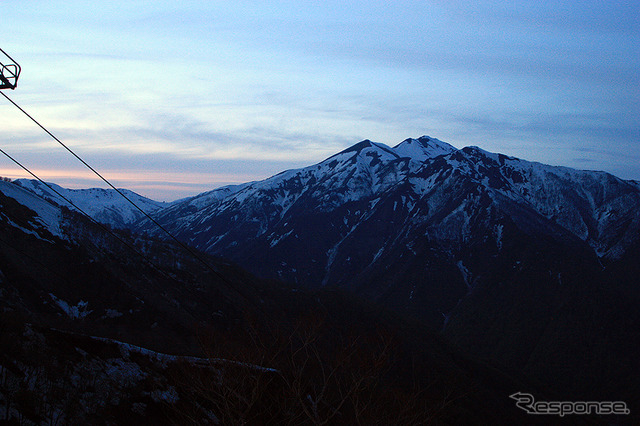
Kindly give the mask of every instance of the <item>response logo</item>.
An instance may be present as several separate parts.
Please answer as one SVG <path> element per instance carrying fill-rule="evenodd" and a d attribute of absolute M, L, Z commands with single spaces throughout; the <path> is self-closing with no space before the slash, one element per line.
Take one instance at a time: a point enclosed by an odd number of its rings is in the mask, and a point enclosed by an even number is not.
<path fill-rule="evenodd" d="M 529 414 L 546 415 L 557 415 L 561 417 L 568 415 L 627 415 L 631 413 L 624 401 L 535 401 L 534 396 L 528 393 L 518 392 L 508 396 L 516 401 L 516 406 Z"/>

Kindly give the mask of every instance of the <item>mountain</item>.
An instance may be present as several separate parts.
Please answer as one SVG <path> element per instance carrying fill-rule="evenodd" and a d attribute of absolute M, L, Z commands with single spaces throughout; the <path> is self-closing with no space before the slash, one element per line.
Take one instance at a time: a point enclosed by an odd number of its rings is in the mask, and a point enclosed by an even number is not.
<path fill-rule="evenodd" d="M 427 136 L 417 139 L 408 139 L 393 148 L 365 140 L 313 166 L 284 172 L 263 181 L 219 189 L 188 199 L 156 212 L 155 218 L 178 237 L 204 251 L 231 259 L 259 276 L 280 279 L 305 287 L 336 286 L 352 289 L 371 298 L 418 311 L 429 310 L 432 319 L 443 319 L 459 300 L 495 267 L 502 268 L 505 257 L 521 262 L 512 247 L 528 240 L 561 250 L 561 254 L 578 253 L 599 269 L 599 263 L 618 259 L 638 238 L 640 227 L 640 191 L 635 183 L 622 180 L 603 172 L 580 171 L 562 167 L 554 167 L 487 152 L 475 147 L 457 148 Z M 154 234 L 154 226 L 144 221 L 135 228 Z M 428 306 L 415 299 L 427 299 Z"/>
<path fill-rule="evenodd" d="M 524 387 L 544 395 L 550 390 L 473 359 L 447 343 L 437 332 L 423 325 L 407 322 L 391 313 L 338 291 L 306 291 L 259 279 L 228 262 L 199 253 L 209 267 L 174 244 L 96 225 L 83 216 L 35 194 L 18 183 L 0 182 L 0 423 L 12 424 L 279 424 L 325 422 L 343 424 L 468 423 L 479 417 L 492 424 L 501 419 L 518 424 L 525 416 L 507 396 Z"/>
<path fill-rule="evenodd" d="M 81 215 L 15 183 L 0 182 L 0 366 L 7 379 L 0 383 L 0 412 L 9 418 L 51 419 L 44 411 L 58 412 L 82 393 L 81 410 L 72 418 L 81 424 L 98 417 L 141 419 L 165 407 L 164 420 L 176 413 L 233 424 L 262 419 L 303 419 L 310 413 L 330 417 L 337 413 L 366 424 L 384 419 L 388 424 L 435 419 L 440 423 L 465 424 L 481 418 L 489 422 L 536 423 L 507 397 L 518 392 L 532 393 L 540 401 L 625 401 L 633 416 L 599 419 L 574 417 L 571 421 L 634 423 L 640 404 L 640 350 L 640 292 L 637 182 L 621 180 L 608 174 L 547 166 L 469 147 L 458 149 L 433 138 L 407 139 L 394 148 L 365 140 L 311 167 L 287 171 L 266 180 L 217 189 L 154 211 L 159 221 L 185 241 L 236 260 L 263 277 L 285 277 L 291 285 L 255 277 L 231 263 L 202 253 L 210 268 L 174 244 L 166 242 L 143 220 L 122 231 L 99 227 Z M 233 368 L 202 370 L 199 366 L 220 358 L 230 360 Z M 123 384 L 102 372 L 110 371 L 120 378 L 125 370 L 133 373 Z M 102 386 L 85 385 L 73 377 L 83 377 Z M 28 401 L 56 401 L 52 404 L 28 405 Z M 178 360 L 171 353 L 198 357 Z M 285 381 L 268 376 L 277 370 Z M 373 401 L 361 411 L 359 401 Z"/>
<path fill-rule="evenodd" d="M 59 205 L 77 210 L 64 199 L 70 200 L 73 204 L 93 218 L 98 221 L 116 228 L 127 228 L 144 217 L 142 213 L 113 189 L 102 189 L 98 188 L 86 189 L 67 189 L 53 183 L 44 184 L 37 180 L 17 179 L 15 183 L 36 194 Z M 153 201 L 134 192 L 126 189 L 118 189 L 129 199 L 145 212 L 149 213 L 167 207 L 169 203 Z"/>
<path fill-rule="evenodd" d="M 299 288 L 342 288 L 441 330 L 446 338 L 480 360 L 495 363 L 508 371 L 522 373 L 555 389 L 562 400 L 621 400 L 640 407 L 640 382 L 631 376 L 640 368 L 640 276 L 631 273 L 640 241 L 640 189 L 637 182 L 622 180 L 610 174 L 541 164 L 490 152 L 473 146 L 459 149 L 427 136 L 406 140 L 394 147 L 365 140 L 310 167 L 286 171 L 263 181 L 216 189 L 155 212 L 153 216 L 176 236 L 203 251 L 233 260 L 258 276 L 288 281 Z M 160 235 L 144 220 L 134 228 L 152 235 Z"/>

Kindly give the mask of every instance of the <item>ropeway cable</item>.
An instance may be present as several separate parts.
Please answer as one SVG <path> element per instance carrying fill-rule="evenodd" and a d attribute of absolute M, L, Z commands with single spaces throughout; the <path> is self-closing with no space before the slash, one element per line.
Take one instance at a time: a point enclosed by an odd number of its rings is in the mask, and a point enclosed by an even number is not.
<path fill-rule="evenodd" d="M 95 224 L 114 237 L 120 242 L 137 254 L 151 266 L 151 267 L 172 280 L 175 279 L 169 274 L 157 266 L 134 246 L 126 241 L 106 226 L 96 220 L 87 213 L 68 198 L 62 194 L 53 187 L 38 176 L 17 160 L 0 148 L 0 152 L 48 188 L 68 203 Z"/>
<path fill-rule="evenodd" d="M 145 216 L 149 220 L 162 231 L 210 271 L 228 285 L 231 289 L 235 291 L 248 301 L 256 303 L 242 291 L 234 285 L 196 252 L 187 245 L 181 241 L 154 219 L 121 191 L 117 188 L 109 181 L 66 145 L 44 126 L 4 93 L 0 91 L 3 96 L 53 139 L 57 142 L 110 187 Z"/>

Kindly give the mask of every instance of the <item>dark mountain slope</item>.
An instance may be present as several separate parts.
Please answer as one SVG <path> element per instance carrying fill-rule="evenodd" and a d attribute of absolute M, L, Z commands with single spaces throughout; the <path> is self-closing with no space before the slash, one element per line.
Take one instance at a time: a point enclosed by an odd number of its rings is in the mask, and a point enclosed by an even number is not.
<path fill-rule="evenodd" d="M 459 150 L 429 137 L 405 141 L 393 149 L 366 140 L 311 167 L 284 172 L 264 181 L 215 190 L 160 211 L 156 218 L 182 238 L 209 252 L 231 258 L 260 276 L 282 278 L 300 287 L 341 287 L 443 330 L 445 336 L 480 359 L 500 365 L 515 374 L 523 373 L 558 391 L 563 399 L 623 400 L 640 409 L 635 375 L 640 357 L 638 342 L 640 290 L 636 265 L 640 238 L 640 191 L 636 182 L 622 180 L 604 172 L 583 171 L 544 165 L 468 147 Z M 142 222 L 137 229 L 149 229 Z"/>
<path fill-rule="evenodd" d="M 73 212 L 50 205 L 46 201 L 34 199 L 39 205 L 39 213 L 0 193 L 0 231 L 2 236 L 0 241 L 1 303 L 4 310 L 16 310 L 31 321 L 57 327 L 98 334 L 108 333 L 109 337 L 119 338 L 157 349 L 171 352 L 194 351 L 199 347 L 191 332 L 200 321 L 210 320 L 212 314 L 218 312 L 221 317 L 236 318 L 243 306 L 251 302 L 243 299 L 230 285 L 242 287 L 255 280 L 237 268 L 220 261 L 210 260 L 226 277 L 225 281 L 207 271 L 199 264 L 172 245 L 141 241 L 138 250 L 156 265 L 162 265 L 163 270 L 159 270 L 106 231 Z M 43 209 L 53 208 L 49 223 L 43 224 Z M 120 238 L 134 242 L 125 233 Z M 155 341 L 163 343 L 157 347 Z M 54 236 L 48 229 L 54 229 Z"/>
<path fill-rule="evenodd" d="M 0 420 L 30 424 L 59 421 L 80 424 L 103 424 L 135 421 L 140 424 L 181 424 L 185 422 L 235 424 L 241 421 L 291 423 L 310 421 L 309 413 L 331 419 L 334 424 L 381 421 L 390 424 L 437 422 L 448 424 L 470 423 L 480 418 L 491 424 L 503 419 L 518 423 L 527 419 L 507 396 L 523 387 L 545 394 L 548 390 L 471 359 L 444 341 L 437 333 L 421 325 L 408 323 L 392 314 L 341 293 L 325 291 L 307 293 L 256 279 L 229 263 L 207 258 L 220 275 L 215 275 L 170 244 L 121 233 L 162 270 L 150 266 L 118 240 L 81 216 L 53 205 L 5 181 L 0 186 L 0 375 Z M 190 355 L 186 358 L 162 353 Z"/>

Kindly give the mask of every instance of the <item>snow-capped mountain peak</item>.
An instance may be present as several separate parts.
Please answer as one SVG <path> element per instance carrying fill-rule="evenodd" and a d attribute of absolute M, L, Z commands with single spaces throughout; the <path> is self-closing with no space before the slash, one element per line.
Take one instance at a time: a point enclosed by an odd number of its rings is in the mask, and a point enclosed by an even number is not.
<path fill-rule="evenodd" d="M 393 147 L 393 151 L 401 157 L 408 157 L 413 160 L 421 162 L 427 159 L 436 157 L 442 155 L 446 155 L 457 151 L 457 149 L 449 144 L 428 136 L 423 136 L 417 139 L 410 138 Z"/>
<path fill-rule="evenodd" d="M 384 267 L 393 245 L 396 257 L 410 259 L 418 252 L 415 247 L 428 241 L 447 246 L 445 253 L 461 252 L 475 239 L 483 244 L 493 238 L 499 251 L 507 240 L 521 234 L 564 238 L 594 249 L 599 256 L 617 258 L 633 242 L 640 227 L 640 193 L 638 187 L 607 174 L 543 165 L 472 147 L 459 149 L 436 139 L 425 136 L 407 140 L 392 148 L 366 139 L 314 165 L 284 172 L 262 181 L 215 191 L 159 211 L 156 218 L 190 244 L 210 253 L 230 257 L 257 273 L 269 273 L 271 277 L 304 282 L 310 285 L 339 284 L 345 275 Z M 138 227 L 154 234 L 154 228 L 143 222 Z M 259 252 L 265 259 L 257 263 L 252 255 Z"/>
<path fill-rule="evenodd" d="M 398 159 L 399 155 L 386 145 L 381 143 L 373 142 L 369 140 L 364 140 L 324 160 L 321 164 L 329 164 L 332 168 L 339 164 L 348 164 L 361 163 L 373 166 L 382 162 L 386 162 Z"/>

